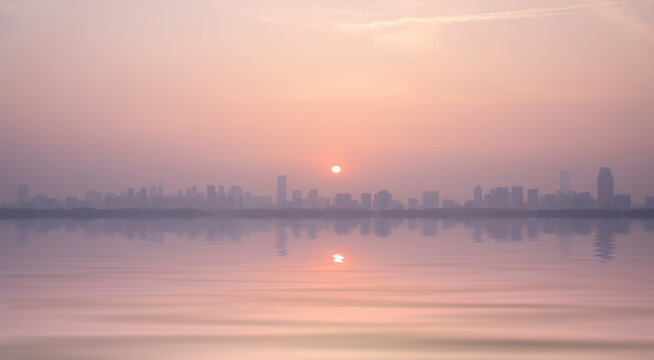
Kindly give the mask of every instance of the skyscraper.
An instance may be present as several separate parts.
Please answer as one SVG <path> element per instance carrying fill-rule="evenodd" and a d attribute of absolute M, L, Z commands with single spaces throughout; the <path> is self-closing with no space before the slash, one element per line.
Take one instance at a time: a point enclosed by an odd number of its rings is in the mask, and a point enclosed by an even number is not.
<path fill-rule="evenodd" d="M 571 188 L 570 183 L 570 174 L 569 170 L 561 170 L 560 173 L 560 188 L 559 190 L 564 192 L 564 194 L 570 191 Z"/>
<path fill-rule="evenodd" d="M 437 191 L 423 191 L 423 208 L 426 209 L 435 209 L 439 208 L 439 192 Z"/>
<path fill-rule="evenodd" d="M 210 185 L 208 186 L 207 187 L 207 196 L 208 208 L 211 209 L 215 209 L 216 207 L 216 186 L 214 185 Z"/>
<path fill-rule="evenodd" d="M 527 193 L 527 203 L 529 207 L 530 208 L 534 209 L 538 207 L 538 200 L 539 198 L 538 189 L 529 189 Z"/>
<path fill-rule="evenodd" d="M 597 192 L 598 208 L 603 209 L 610 208 L 612 199 L 614 195 L 614 180 L 609 167 L 601 167 L 597 179 Z"/>
<path fill-rule="evenodd" d="M 318 206 L 318 190 L 316 189 L 310 189 L 307 195 L 307 204 L 308 208 L 317 208 Z"/>
<path fill-rule="evenodd" d="M 476 208 L 480 208 L 483 207 L 482 187 L 480 186 L 476 186 L 474 189 L 474 205 Z"/>
<path fill-rule="evenodd" d="M 276 199 L 278 208 L 282 208 L 286 207 L 287 197 L 287 179 L 285 175 L 280 175 L 278 176 L 277 187 L 277 197 Z"/>
<path fill-rule="evenodd" d="M 514 209 L 520 209 L 523 207 L 524 201 L 524 191 L 522 186 L 513 186 L 511 191 L 512 207 Z"/>
<path fill-rule="evenodd" d="M 383 190 L 376 193 L 374 199 L 375 204 L 375 208 L 378 210 L 387 210 L 391 209 L 392 203 L 392 196 L 387 190 Z"/>
<path fill-rule="evenodd" d="M 361 196 L 361 207 L 362 209 L 371 210 L 372 208 L 372 194 L 368 193 L 362 193 Z"/>
<path fill-rule="evenodd" d="M 291 206 L 294 208 L 302 208 L 302 194 L 301 190 L 296 190 L 292 191 L 292 199 Z"/>

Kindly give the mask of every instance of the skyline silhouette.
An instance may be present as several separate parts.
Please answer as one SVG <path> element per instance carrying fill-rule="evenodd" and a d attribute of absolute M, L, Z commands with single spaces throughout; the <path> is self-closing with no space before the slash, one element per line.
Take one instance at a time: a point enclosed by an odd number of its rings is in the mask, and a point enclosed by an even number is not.
<path fill-rule="evenodd" d="M 317 189 L 309 189 L 304 198 L 301 190 L 290 190 L 290 201 L 286 175 L 278 175 L 275 197 L 271 195 L 255 195 L 237 185 L 230 186 L 226 191 L 224 185 L 207 185 L 206 193 L 199 190 L 197 185 L 186 188 L 186 192 L 177 189 L 176 194 L 165 194 L 163 185 L 128 189 L 119 194 L 113 193 L 103 193 L 93 190 L 88 190 L 84 199 L 68 195 L 63 201 L 40 193 L 30 198 L 29 185 L 17 185 L 16 203 L 4 206 L 8 208 L 39 209 L 72 209 L 83 208 L 106 209 L 191 209 L 210 210 L 267 209 L 345 209 L 384 210 L 458 208 L 483 209 L 544 210 L 579 209 L 616 209 L 627 210 L 632 208 L 632 199 L 630 194 L 616 194 L 613 176 L 609 167 L 601 167 L 597 178 L 596 197 L 589 192 L 571 190 L 570 170 L 561 170 L 559 189 L 556 193 L 541 194 L 538 189 L 518 185 L 510 187 L 504 186 L 492 188 L 484 195 L 482 185 L 477 185 L 472 189 L 471 198 L 461 202 L 443 197 L 441 202 L 441 192 L 437 190 L 422 190 L 422 197 L 411 197 L 406 200 L 393 199 L 393 194 L 385 190 L 361 193 L 358 199 L 350 193 L 336 193 L 333 197 L 325 196 Z M 654 208 L 654 196 L 647 196 L 642 204 L 633 204 L 638 208 Z"/>

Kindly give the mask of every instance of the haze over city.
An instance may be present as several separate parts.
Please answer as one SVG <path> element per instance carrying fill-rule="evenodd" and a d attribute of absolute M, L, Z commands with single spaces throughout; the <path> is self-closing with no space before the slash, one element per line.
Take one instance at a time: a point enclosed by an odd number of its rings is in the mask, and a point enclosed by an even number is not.
<path fill-rule="evenodd" d="M 120 2 L 32 1 L 4 1 L 0 1 L 0 203 L 14 203 L 17 185 L 29 184 L 32 193 L 83 198 L 88 188 L 110 193 L 162 184 L 170 191 L 205 184 L 237 184 L 258 194 L 274 194 L 276 174 L 288 175 L 289 190 L 317 188 L 327 197 L 344 192 L 355 194 L 386 189 L 404 200 L 425 190 L 438 189 L 443 197 L 463 203 L 477 184 L 488 188 L 519 185 L 553 194 L 558 188 L 560 169 L 571 169 L 571 189 L 583 191 L 595 190 L 598 168 L 609 165 L 616 176 L 616 193 L 629 193 L 637 204 L 653 193 L 654 111 L 654 5 L 652 1 L 436 1 L 364 1 L 355 3 L 326 1 L 242 1 L 237 3 L 153 1 Z M 334 163 L 343 166 L 343 172 L 335 177 L 328 170 Z"/>

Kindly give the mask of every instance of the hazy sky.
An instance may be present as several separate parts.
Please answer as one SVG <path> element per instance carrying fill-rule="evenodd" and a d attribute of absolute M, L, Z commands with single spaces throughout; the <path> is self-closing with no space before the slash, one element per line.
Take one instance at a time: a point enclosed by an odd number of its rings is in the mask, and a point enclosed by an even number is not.
<path fill-rule="evenodd" d="M 549 192 L 557 189 L 559 169 L 571 169 L 573 190 L 593 191 L 599 166 L 612 167 L 617 191 L 632 193 L 636 203 L 654 191 L 654 1 L 551 1 L 547 0 L 373 1 L 298 0 L 184 1 L 34 1 L 0 0 L 0 202 L 15 201 L 16 184 L 29 183 L 32 193 L 83 195 L 87 189 L 109 192 L 162 183 L 168 192 L 195 184 L 238 184 L 258 194 L 274 194 L 277 174 L 288 174 L 289 190 L 317 187 L 324 193 L 375 191 L 386 188 L 402 199 L 426 189 L 441 190 L 441 198 L 470 199 L 473 185 L 495 186 L 519 184 Z M 329 175 L 330 165 L 338 163 L 344 168 L 340 176 Z"/>

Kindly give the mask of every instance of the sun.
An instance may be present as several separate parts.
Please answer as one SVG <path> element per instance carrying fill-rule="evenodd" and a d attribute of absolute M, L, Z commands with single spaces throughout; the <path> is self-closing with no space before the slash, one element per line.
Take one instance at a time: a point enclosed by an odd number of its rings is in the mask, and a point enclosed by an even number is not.
<path fill-rule="evenodd" d="M 332 166 L 331 171 L 332 173 L 337 174 L 341 172 L 341 167 L 337 165 L 333 165 L 335 166 Z"/>
<path fill-rule="evenodd" d="M 333 262 L 339 263 L 343 263 L 345 258 L 342 254 L 334 254 L 333 257 Z"/>

